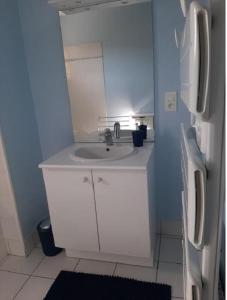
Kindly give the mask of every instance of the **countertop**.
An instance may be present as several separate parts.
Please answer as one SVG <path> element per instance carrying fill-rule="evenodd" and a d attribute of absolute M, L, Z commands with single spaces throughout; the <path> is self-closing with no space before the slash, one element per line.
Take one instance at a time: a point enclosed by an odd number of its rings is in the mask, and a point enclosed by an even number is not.
<path fill-rule="evenodd" d="M 91 146 L 95 144 L 87 143 L 76 143 L 66 148 L 59 152 L 40 164 L 39 165 L 40 168 L 62 168 L 67 169 L 65 168 L 88 169 L 129 169 L 146 170 L 152 151 L 153 151 L 154 143 L 150 142 L 146 142 L 143 147 L 135 148 L 135 152 L 132 153 L 127 156 L 120 159 L 114 160 L 97 161 L 87 160 L 80 160 L 76 161 L 70 158 L 70 154 L 78 147 L 86 145 Z"/>

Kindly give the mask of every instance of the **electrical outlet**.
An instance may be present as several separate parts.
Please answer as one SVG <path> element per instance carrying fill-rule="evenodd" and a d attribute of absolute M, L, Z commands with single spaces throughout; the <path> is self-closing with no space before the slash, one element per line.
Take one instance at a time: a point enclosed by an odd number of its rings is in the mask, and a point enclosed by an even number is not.
<path fill-rule="evenodd" d="M 177 101 L 176 92 L 166 92 L 165 95 L 165 111 L 172 111 L 172 112 L 176 111 Z"/>

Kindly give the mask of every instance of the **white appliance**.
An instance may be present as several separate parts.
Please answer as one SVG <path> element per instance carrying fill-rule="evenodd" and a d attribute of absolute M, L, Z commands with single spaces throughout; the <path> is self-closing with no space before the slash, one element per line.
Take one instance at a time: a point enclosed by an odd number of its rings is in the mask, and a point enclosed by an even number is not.
<path fill-rule="evenodd" d="M 202 298 L 203 285 L 202 281 L 201 266 L 202 261 L 201 260 L 201 251 L 196 251 L 190 243 L 187 237 L 188 235 L 187 213 L 186 204 L 186 197 L 185 192 L 182 192 L 182 200 L 183 232 L 184 236 L 183 245 L 184 250 L 185 248 L 184 255 L 183 263 L 184 295 L 184 300 L 201 300 Z"/>
<path fill-rule="evenodd" d="M 209 19 L 209 10 L 203 7 L 196 1 L 190 2 L 181 0 L 182 8 L 185 18 L 185 24 L 180 43 L 181 97 L 186 106 L 191 114 L 191 127 L 186 129 L 183 123 L 181 127 L 182 135 L 181 147 L 182 153 L 182 172 L 183 182 L 182 203 L 183 219 L 184 285 L 184 299 L 189 300 L 217 300 L 217 294 L 219 245 L 221 210 L 220 188 L 221 174 L 222 146 L 224 95 L 217 90 L 217 86 L 222 82 L 223 71 L 215 60 L 215 51 L 219 50 L 217 45 L 211 43 L 211 27 Z M 175 38 L 179 46 L 179 37 L 175 30 Z M 213 62 L 211 58 L 211 45 L 213 52 Z M 217 71 L 216 75 L 210 71 L 213 65 L 213 72 Z M 222 44 L 221 37 L 217 41 Z M 221 25 L 216 31 L 221 31 Z"/>
<path fill-rule="evenodd" d="M 187 236 L 189 240 L 194 247 L 199 250 L 203 248 L 204 236 L 205 219 L 206 203 L 206 185 L 207 173 L 205 165 L 202 158 L 202 155 L 197 145 L 196 141 L 196 137 L 194 128 L 190 128 L 186 132 L 182 124 L 182 134 L 183 138 L 182 149 L 182 170 L 184 181 L 184 191 L 187 192 L 187 201 L 185 204 L 186 213 L 187 217 Z"/>
<path fill-rule="evenodd" d="M 193 1 L 189 7 L 186 17 L 186 22 L 181 40 L 180 63 L 181 61 L 181 97 L 191 113 L 203 120 L 207 119 L 209 114 L 209 85 L 210 63 L 210 45 L 209 22 L 207 10 L 202 7 L 197 2 Z"/>
<path fill-rule="evenodd" d="M 195 129 L 191 127 L 186 131 L 182 123 L 182 161 L 183 188 L 182 199 L 183 237 L 184 235 L 183 244 L 183 258 L 184 296 L 185 300 L 202 300 L 202 275 L 201 266 L 202 251 L 204 244 L 204 234 L 206 205 L 206 169 L 200 152 L 196 143 Z"/>
<path fill-rule="evenodd" d="M 71 14 L 78 13 L 84 11 L 91 10 L 99 8 L 106 7 L 122 6 L 129 5 L 144 2 L 148 2 L 151 0 L 48 0 L 48 3 L 54 7 L 57 11 L 61 11 L 65 14 Z"/>

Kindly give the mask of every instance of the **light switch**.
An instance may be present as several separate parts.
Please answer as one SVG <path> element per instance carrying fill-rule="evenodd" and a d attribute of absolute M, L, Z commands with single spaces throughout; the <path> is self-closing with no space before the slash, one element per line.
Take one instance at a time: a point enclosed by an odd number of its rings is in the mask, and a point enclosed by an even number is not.
<path fill-rule="evenodd" d="M 172 112 L 176 111 L 177 101 L 176 92 L 166 92 L 165 95 L 165 111 L 172 111 Z"/>

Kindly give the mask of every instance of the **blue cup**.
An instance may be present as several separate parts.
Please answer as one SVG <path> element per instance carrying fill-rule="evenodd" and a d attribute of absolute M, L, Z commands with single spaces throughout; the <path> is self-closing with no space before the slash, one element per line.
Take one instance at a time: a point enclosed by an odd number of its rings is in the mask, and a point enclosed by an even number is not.
<path fill-rule="evenodd" d="M 147 125 L 143 125 L 143 124 L 139 126 L 139 130 L 142 131 L 143 135 L 143 139 L 147 139 Z"/>
<path fill-rule="evenodd" d="M 132 135 L 134 147 L 142 147 L 143 145 L 143 132 L 140 130 L 134 130 L 136 131 L 132 131 Z"/>

